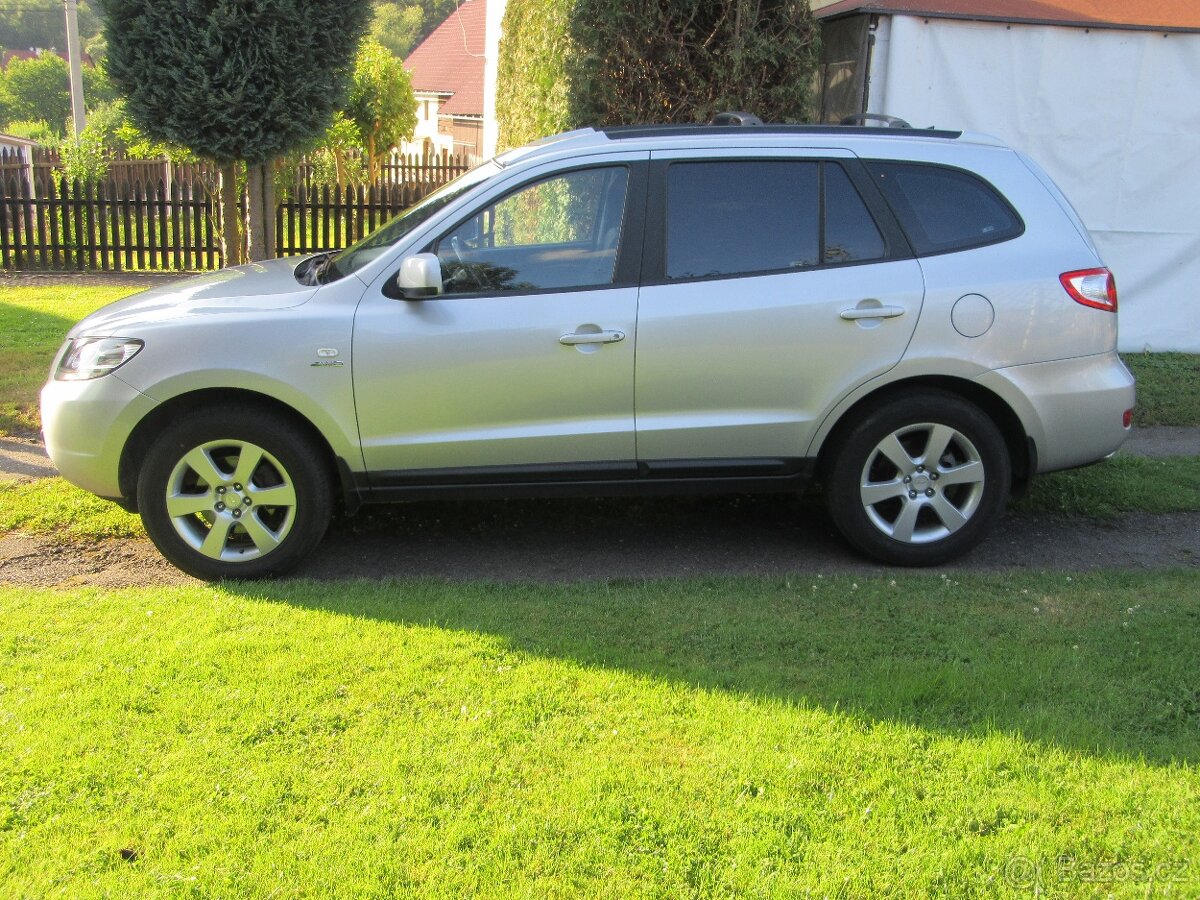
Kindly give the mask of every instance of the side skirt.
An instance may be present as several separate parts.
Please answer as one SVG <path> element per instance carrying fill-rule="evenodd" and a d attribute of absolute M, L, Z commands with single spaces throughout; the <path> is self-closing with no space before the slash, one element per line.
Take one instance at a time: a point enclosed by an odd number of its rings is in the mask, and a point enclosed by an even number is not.
<path fill-rule="evenodd" d="M 470 499 L 654 495 L 710 493 L 760 493 L 801 491 L 808 483 L 815 468 L 815 458 L 754 458 L 736 459 L 665 460 L 436 469 L 354 473 L 356 492 L 365 503 L 381 503 L 427 499 Z"/>

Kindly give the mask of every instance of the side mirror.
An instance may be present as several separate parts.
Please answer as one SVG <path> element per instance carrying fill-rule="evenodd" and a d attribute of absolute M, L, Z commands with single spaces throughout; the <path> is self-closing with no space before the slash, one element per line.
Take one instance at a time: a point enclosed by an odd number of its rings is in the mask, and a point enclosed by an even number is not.
<path fill-rule="evenodd" d="M 383 294 L 391 299 L 418 300 L 432 298 L 442 293 L 442 277 L 440 259 L 433 253 L 420 253 L 403 259 L 397 276 L 384 283 Z"/>

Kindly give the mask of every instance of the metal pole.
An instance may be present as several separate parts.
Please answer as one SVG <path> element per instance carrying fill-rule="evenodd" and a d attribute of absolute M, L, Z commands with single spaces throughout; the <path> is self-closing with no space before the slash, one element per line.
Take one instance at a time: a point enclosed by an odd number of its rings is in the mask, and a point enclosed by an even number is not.
<path fill-rule="evenodd" d="M 75 136 L 79 135 L 86 126 L 86 119 L 84 106 L 81 61 L 81 52 L 77 13 L 77 0 L 64 0 L 70 77 L 70 89 L 73 129 Z"/>

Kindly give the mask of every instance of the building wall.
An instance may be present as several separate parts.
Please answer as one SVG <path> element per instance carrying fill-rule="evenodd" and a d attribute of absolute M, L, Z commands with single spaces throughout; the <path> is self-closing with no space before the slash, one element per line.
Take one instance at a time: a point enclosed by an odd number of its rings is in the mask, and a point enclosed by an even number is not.
<path fill-rule="evenodd" d="M 899 116 L 919 127 L 932 125 L 991 133 L 1027 153 L 1045 168 L 1075 206 L 1117 279 L 1121 306 L 1121 349 L 1200 351 L 1200 218 L 1195 212 L 1200 163 L 1200 34 L 967 22 L 881 15 L 872 58 L 868 97 L 869 111 Z"/>
<path fill-rule="evenodd" d="M 450 137 L 453 143 L 453 153 L 466 153 L 473 161 L 480 160 L 482 148 L 483 119 L 454 118 L 444 117 L 441 124 L 442 133 Z"/>
<path fill-rule="evenodd" d="M 496 155 L 498 139 L 498 121 L 496 117 L 496 93 L 497 69 L 502 22 L 507 0 L 483 0 L 487 3 L 485 27 L 484 96 L 484 114 L 481 139 L 481 154 L 485 159 Z"/>
<path fill-rule="evenodd" d="M 440 153 L 444 151 L 453 152 L 453 136 L 447 131 L 443 131 L 438 111 L 445 98 L 438 94 L 430 92 L 414 92 L 417 108 L 417 123 L 412 140 L 401 143 L 399 150 L 405 153 Z"/>

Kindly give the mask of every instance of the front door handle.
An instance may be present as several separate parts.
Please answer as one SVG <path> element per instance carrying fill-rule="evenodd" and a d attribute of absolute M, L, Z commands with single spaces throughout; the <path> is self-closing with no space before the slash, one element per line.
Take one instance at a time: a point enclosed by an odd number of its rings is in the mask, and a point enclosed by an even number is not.
<path fill-rule="evenodd" d="M 855 320 L 879 318 L 893 318 L 904 314 L 906 310 L 901 306 L 858 307 L 844 310 L 840 312 L 840 318 L 847 320 Z"/>
<path fill-rule="evenodd" d="M 563 345 L 572 346 L 590 344 L 606 344 L 622 341 L 625 337 L 625 333 L 618 330 L 607 330 L 589 333 L 585 332 L 569 333 L 561 335 L 558 342 Z"/>

